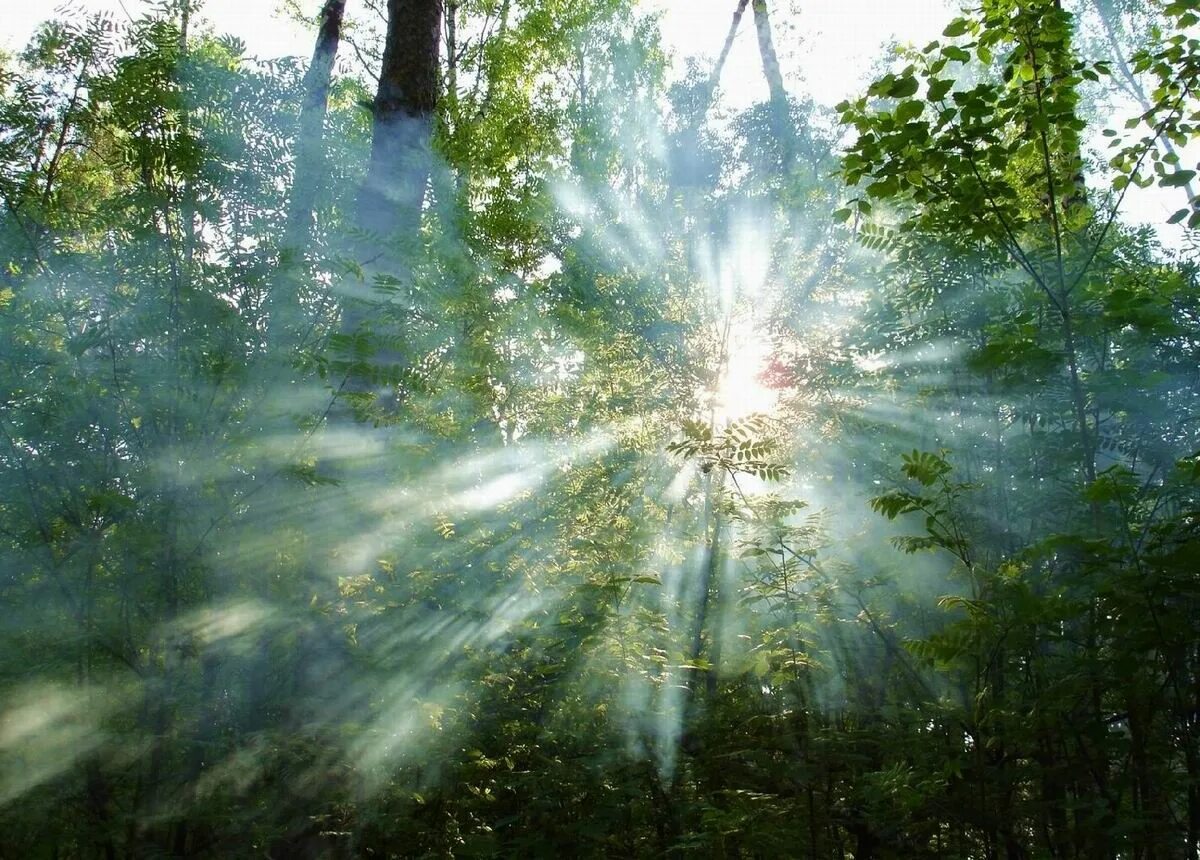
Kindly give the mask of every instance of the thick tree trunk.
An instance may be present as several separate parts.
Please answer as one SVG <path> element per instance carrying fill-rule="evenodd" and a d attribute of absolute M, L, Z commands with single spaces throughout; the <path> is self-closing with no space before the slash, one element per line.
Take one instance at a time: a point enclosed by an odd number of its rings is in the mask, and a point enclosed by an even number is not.
<path fill-rule="evenodd" d="M 412 235 L 419 227 L 423 199 L 431 168 L 431 141 L 438 89 L 439 54 L 443 7 L 442 0 L 388 0 L 388 28 L 378 89 L 373 104 L 373 133 L 371 157 L 367 176 L 359 196 L 359 226 L 386 241 L 399 234 Z"/>
<path fill-rule="evenodd" d="M 409 262 L 418 242 L 424 198 L 432 167 L 431 145 L 438 91 L 440 39 L 443 13 L 443 0 L 388 0 L 388 25 L 378 89 L 372 105 L 373 121 L 372 147 L 368 172 L 358 196 L 358 225 L 365 236 L 358 253 L 368 284 L 381 273 L 405 282 Z M 356 339 L 366 321 L 365 304 L 350 299 L 343 304 L 341 334 Z M 368 391 L 372 376 L 361 361 L 353 366 L 346 380 L 346 390 L 356 392 Z M 397 357 L 380 352 L 368 361 L 375 366 L 394 362 Z"/>

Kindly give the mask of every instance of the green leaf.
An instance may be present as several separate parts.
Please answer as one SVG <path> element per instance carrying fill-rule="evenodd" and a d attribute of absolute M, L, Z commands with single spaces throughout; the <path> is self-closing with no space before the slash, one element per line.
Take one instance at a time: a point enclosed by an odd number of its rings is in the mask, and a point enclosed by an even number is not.
<path fill-rule="evenodd" d="M 906 100 L 897 105 L 895 112 L 895 116 L 898 122 L 907 122 L 920 116 L 923 112 L 924 106 L 923 102 L 916 100 Z"/>
<path fill-rule="evenodd" d="M 895 98 L 907 98 L 915 94 L 919 88 L 918 80 L 910 73 L 895 80 L 887 90 L 886 95 Z"/>
<path fill-rule="evenodd" d="M 963 48 L 955 46 L 947 46 L 943 51 L 943 56 L 947 59 L 954 62 L 965 63 L 970 62 L 971 56 L 969 52 Z"/>
<path fill-rule="evenodd" d="M 869 196 L 876 198 L 888 198 L 896 195 L 899 191 L 899 185 L 897 181 L 894 177 L 889 177 L 869 184 L 866 189 Z"/>
<path fill-rule="evenodd" d="M 1190 183 L 1197 175 L 1196 170 L 1179 170 L 1161 178 L 1159 184 L 1165 187 L 1183 187 Z"/>
<path fill-rule="evenodd" d="M 950 23 L 943 31 L 942 35 L 946 37 L 951 38 L 962 36 L 968 32 L 969 24 L 968 20 L 964 18 L 957 18 Z"/>
<path fill-rule="evenodd" d="M 935 102 L 943 100 L 953 87 L 953 81 L 946 79 L 934 79 L 929 82 L 927 96 L 928 100 Z"/>

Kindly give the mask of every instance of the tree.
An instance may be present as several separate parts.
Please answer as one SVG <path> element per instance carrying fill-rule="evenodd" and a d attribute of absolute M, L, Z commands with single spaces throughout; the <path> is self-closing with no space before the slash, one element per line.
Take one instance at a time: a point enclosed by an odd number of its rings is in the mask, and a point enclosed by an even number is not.
<path fill-rule="evenodd" d="M 322 144 L 333 69 L 337 54 L 345 8 L 345 0 L 327 0 L 320 11 L 318 33 L 312 56 L 304 80 L 304 98 L 301 105 L 296 134 L 296 165 L 287 220 L 286 245 L 301 250 L 308 242 L 317 186 L 322 172 L 320 166 L 325 153 Z"/>

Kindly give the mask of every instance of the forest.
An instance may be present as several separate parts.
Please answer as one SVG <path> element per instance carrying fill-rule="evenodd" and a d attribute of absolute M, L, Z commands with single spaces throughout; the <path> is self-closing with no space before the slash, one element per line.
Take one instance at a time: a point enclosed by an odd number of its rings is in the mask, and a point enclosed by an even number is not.
<path fill-rule="evenodd" d="M 612 0 L 293 0 L 290 15 L 310 27 L 310 57 L 257 58 L 196 0 L 129 1 L 121 14 L 50 8 L 27 46 L 0 59 L 0 858 L 806 858 L 810 860 L 1198 860 L 1200 853 L 1200 18 L 1191 0 L 973 0 L 947 11 L 934 41 L 881 48 L 868 81 L 834 108 L 815 99 L 786 61 L 806 40 L 806 0 L 720 2 L 721 53 L 680 64 L 663 36 L 660 5 Z M 753 48 L 762 100 L 730 99 L 747 82 L 723 74 L 734 42 Z"/>

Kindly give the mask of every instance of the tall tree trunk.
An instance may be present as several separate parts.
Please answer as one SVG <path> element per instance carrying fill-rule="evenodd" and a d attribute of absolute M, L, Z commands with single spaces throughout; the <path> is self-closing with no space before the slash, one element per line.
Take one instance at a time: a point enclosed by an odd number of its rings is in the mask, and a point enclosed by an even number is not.
<path fill-rule="evenodd" d="M 686 208 L 690 211 L 695 208 L 695 187 L 700 177 L 700 131 L 709 110 L 724 67 L 749 0 L 738 0 L 724 43 L 714 66 L 707 79 L 699 90 L 692 114 L 688 121 L 678 133 L 674 156 L 672 185 L 684 190 L 688 195 Z"/>
<path fill-rule="evenodd" d="M 442 0 L 388 0 L 388 26 L 379 84 L 373 104 L 372 148 L 368 172 L 358 199 L 359 226 L 387 240 L 398 234 L 412 235 L 419 227 L 423 199 L 431 168 L 431 141 L 438 90 L 439 55 L 443 8 Z"/>
<path fill-rule="evenodd" d="M 286 243 L 289 250 L 298 251 L 308 243 L 319 180 L 323 172 L 323 130 L 327 111 L 329 90 L 339 44 L 346 0 L 326 0 L 320 14 L 318 32 L 311 61 L 304 77 L 302 102 L 298 121 L 295 149 L 295 169 L 291 196 L 287 212 Z"/>
<path fill-rule="evenodd" d="M 370 165 L 358 197 L 358 225 L 366 237 L 360 244 L 359 255 L 368 281 L 381 272 L 405 281 L 409 256 L 418 241 L 424 197 L 432 166 L 431 143 L 438 92 L 439 57 L 443 10 L 443 0 L 388 0 L 388 26 L 378 87 L 372 106 L 373 123 Z M 366 305 L 349 299 L 342 308 L 341 334 L 355 339 L 366 320 Z M 353 366 L 345 382 L 348 391 L 365 392 L 370 384 L 370 375 L 361 361 Z M 372 361 L 381 365 L 391 357 L 378 353 Z"/>
<path fill-rule="evenodd" d="M 318 191 L 326 170 L 323 140 L 324 126 L 328 110 L 328 96 L 340 39 L 346 0 L 325 0 L 319 16 L 318 31 L 311 60 L 302 84 L 303 89 L 294 147 L 294 168 L 291 191 L 287 206 L 280 275 L 270 294 L 268 331 L 270 344 L 288 361 L 291 351 L 303 339 L 296 335 L 294 324 L 299 316 L 299 291 L 306 270 L 302 263 L 310 240 Z"/>
<path fill-rule="evenodd" d="M 450 0 L 445 10 L 445 23 L 447 56 L 446 69 L 446 95 L 451 104 L 457 103 L 458 85 L 457 75 L 459 58 L 458 54 L 457 21 L 459 6 L 459 0 Z"/>
<path fill-rule="evenodd" d="M 721 50 L 703 91 L 699 115 L 696 121 L 697 125 L 702 124 L 704 116 L 709 106 L 714 92 L 719 84 L 720 77 L 729 54 L 741 20 L 749 0 L 739 0 L 732 17 L 731 23 Z"/>
<path fill-rule="evenodd" d="M 1152 109 L 1152 103 L 1141 81 L 1131 67 L 1130 62 L 1122 46 L 1118 31 L 1122 28 L 1120 13 L 1111 3 L 1104 0 L 1094 0 L 1094 5 L 1105 33 L 1106 39 L 1112 52 L 1111 58 L 1115 63 L 1119 75 L 1118 86 L 1136 100 L 1144 114 Z M 1169 137 L 1163 135 L 1158 138 L 1157 143 L 1168 156 L 1177 157 L 1178 153 Z M 1194 181 L 1188 181 L 1182 188 L 1189 202 L 1197 195 L 1197 188 Z M 1123 87 L 1119 81 L 1124 80 Z"/>
<path fill-rule="evenodd" d="M 793 172 L 795 157 L 795 144 L 793 130 L 791 126 L 789 101 L 775 48 L 765 0 L 753 0 L 752 5 L 762 65 L 769 91 L 769 103 L 772 132 L 780 148 L 781 164 L 785 176 Z"/>
<path fill-rule="evenodd" d="M 797 237 L 797 207 L 791 199 L 790 185 L 796 169 L 797 139 L 791 116 L 790 105 L 772 35 L 766 0 L 753 0 L 752 5 L 761 61 L 769 92 L 768 113 L 770 131 L 778 148 L 780 173 L 783 180 L 781 198 L 786 234 L 783 242 L 772 242 L 772 250 L 765 281 L 770 282 L 775 280 Z"/>

